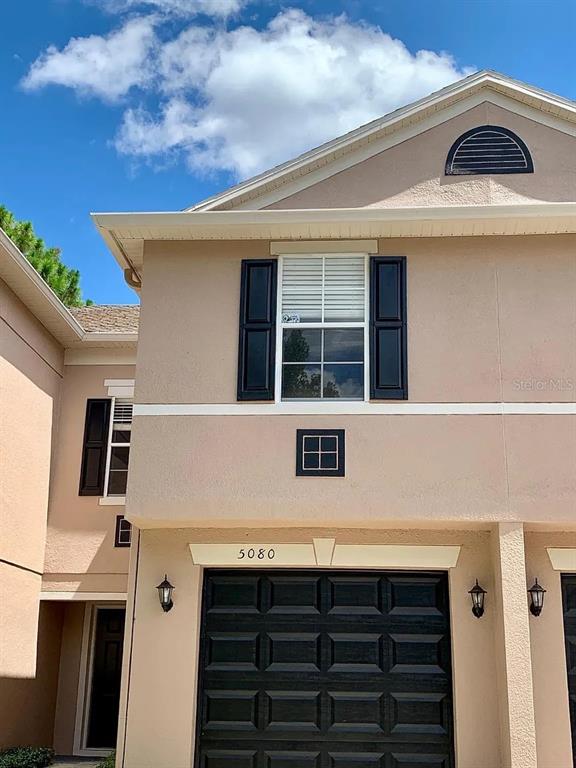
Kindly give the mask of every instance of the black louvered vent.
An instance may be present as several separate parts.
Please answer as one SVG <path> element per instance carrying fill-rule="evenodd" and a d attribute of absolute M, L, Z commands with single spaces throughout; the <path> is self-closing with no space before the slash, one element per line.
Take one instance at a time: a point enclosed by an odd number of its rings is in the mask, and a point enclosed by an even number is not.
<path fill-rule="evenodd" d="M 523 141 L 511 131 L 502 127 L 486 125 L 472 129 L 460 136 L 452 146 L 447 157 L 445 173 L 449 175 L 463 175 L 523 173 L 533 173 L 533 163 L 529 150 Z"/>

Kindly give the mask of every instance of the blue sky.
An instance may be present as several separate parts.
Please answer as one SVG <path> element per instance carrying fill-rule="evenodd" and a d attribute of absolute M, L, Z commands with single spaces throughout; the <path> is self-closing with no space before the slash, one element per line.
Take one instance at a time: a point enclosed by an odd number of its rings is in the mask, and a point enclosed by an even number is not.
<path fill-rule="evenodd" d="M 472 69 L 491 68 L 570 98 L 576 98 L 573 58 L 576 6 L 571 0 L 383 0 L 377 4 L 356 0 L 251 3 L 246 0 L 32 0 L 3 4 L 0 31 L 0 150 L 0 200 L 20 218 L 30 219 L 48 244 L 62 247 L 64 262 L 81 270 L 84 295 L 99 303 L 137 301 L 89 220 L 89 211 L 179 210 L 241 179 L 451 82 Z"/>

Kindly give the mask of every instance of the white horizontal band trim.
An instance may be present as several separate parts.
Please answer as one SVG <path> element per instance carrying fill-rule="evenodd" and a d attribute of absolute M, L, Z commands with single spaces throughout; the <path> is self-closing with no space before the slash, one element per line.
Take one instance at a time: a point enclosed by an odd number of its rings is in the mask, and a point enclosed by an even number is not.
<path fill-rule="evenodd" d="M 125 506 L 126 501 L 125 496 L 119 496 L 115 497 L 111 496 L 109 497 L 104 497 L 100 498 L 98 502 L 100 506 Z"/>
<path fill-rule="evenodd" d="M 312 415 L 482 415 L 576 415 L 576 403 L 572 402 L 533 403 L 535 402 L 502 403 L 389 403 L 385 404 L 369 402 L 325 402 L 319 403 L 312 402 L 254 403 L 210 404 L 134 404 L 134 416 L 197 416 Z"/>
<path fill-rule="evenodd" d="M 127 601 L 127 592 L 83 592 L 75 591 L 71 592 L 53 591 L 41 591 L 39 600 L 52 601 Z"/>
<path fill-rule="evenodd" d="M 342 240 L 332 241 L 328 240 L 318 241 L 300 241 L 296 242 L 286 241 L 270 242 L 270 255 L 321 253 L 378 253 L 378 241 L 374 239 L 371 240 Z"/>
<path fill-rule="evenodd" d="M 546 548 L 553 568 L 558 571 L 571 572 L 576 572 L 576 548 Z"/>

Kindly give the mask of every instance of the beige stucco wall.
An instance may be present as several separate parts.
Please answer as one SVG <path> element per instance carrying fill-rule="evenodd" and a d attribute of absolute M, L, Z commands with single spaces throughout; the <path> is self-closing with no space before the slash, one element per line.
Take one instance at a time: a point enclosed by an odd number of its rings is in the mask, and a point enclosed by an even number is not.
<path fill-rule="evenodd" d="M 41 603 L 38 627 L 38 647 L 36 676 L 31 679 L 16 679 L 0 678 L 0 748 L 21 745 L 52 746 L 52 741 L 60 659 L 60 646 L 62 627 L 63 605 L 55 603 Z"/>
<path fill-rule="evenodd" d="M 132 656 L 124 768 L 155 768 L 159 765 L 168 765 L 172 768 L 189 768 L 192 762 L 195 722 L 198 626 L 202 569 L 193 566 L 188 545 L 192 541 L 211 542 L 230 541 L 230 530 L 176 530 L 172 531 L 144 531 L 141 536 L 134 631 Z M 450 583 L 456 741 L 459 768 L 493 768 L 500 765 L 501 748 L 498 724 L 498 705 L 493 647 L 494 615 L 490 610 L 481 622 L 471 615 L 468 591 L 478 577 L 490 592 L 494 589 L 490 553 L 490 531 L 363 530 L 325 528 L 320 529 L 283 529 L 234 531 L 234 540 L 257 542 L 310 542 L 314 536 L 336 537 L 338 543 L 445 544 L 462 546 L 457 568 L 450 571 Z M 162 613 L 154 587 L 167 571 L 175 588 L 173 610 L 168 614 Z M 479 754 L 486 762 L 478 763 Z"/>
<path fill-rule="evenodd" d="M 81 656 L 86 603 L 80 602 L 70 602 L 63 605 L 63 619 L 60 660 L 57 695 L 55 707 L 53 742 L 54 749 L 59 754 L 72 754 L 74 749 L 74 738 L 77 704 L 79 681 L 81 670 Z"/>
<path fill-rule="evenodd" d="M 267 526 L 306 523 L 377 527 L 383 521 L 431 521 L 562 520 L 572 523 L 576 506 L 576 416 L 442 416 L 438 415 L 272 416 L 144 416 L 135 418 L 132 463 L 126 513 L 142 527 L 153 525 L 240 526 L 249 524 Z M 342 478 L 302 478 L 295 475 L 296 429 L 301 428 L 346 429 L 346 476 Z"/>
<path fill-rule="evenodd" d="M 576 236 L 569 236 L 381 240 L 379 253 L 407 256 L 408 314 L 408 368 L 409 400 L 415 402 L 573 401 L 576 390 Z M 146 403 L 232 403 L 236 401 L 240 267 L 242 258 L 269 257 L 269 244 L 261 241 L 252 243 L 146 242 L 140 343 L 138 347 L 136 401 Z"/>
<path fill-rule="evenodd" d="M 401 207 L 455 205 L 506 204 L 539 201 L 573 201 L 576 184 L 576 167 L 575 138 L 561 131 L 548 127 L 489 102 L 485 102 L 466 112 L 311 186 L 289 195 L 267 207 L 274 208 Z M 454 141 L 468 129 L 487 124 L 502 126 L 514 131 L 528 146 L 534 163 L 535 173 L 487 176 L 457 177 L 443 175 L 446 157 Z"/>
<path fill-rule="evenodd" d="M 0 561 L 0 598 L 2 605 L 0 612 L 0 675 L 23 677 L 34 675 L 36 658 L 36 630 L 38 615 L 38 600 L 43 566 L 51 464 L 51 450 L 59 403 L 59 395 L 63 366 L 63 350 L 4 283 L 0 281 L 0 460 L 2 467 L 2 481 L 0 485 Z"/>
<path fill-rule="evenodd" d="M 531 586 L 536 578 L 546 589 L 544 608 L 540 617 L 530 617 L 530 630 L 538 768 L 555 768 L 572 765 L 572 748 L 567 679 L 567 663 L 565 650 L 561 585 L 561 573 L 553 569 L 547 551 L 548 547 L 576 547 L 576 532 L 567 530 L 562 532 L 528 531 L 525 536 L 526 545 L 526 586 Z"/>
<path fill-rule="evenodd" d="M 44 589 L 60 591 L 125 591 L 129 554 L 127 548 L 114 548 L 114 538 L 116 515 L 124 513 L 124 506 L 100 506 L 99 497 L 78 495 L 86 405 L 87 398 L 108 397 L 105 379 L 134 379 L 134 366 L 84 365 L 66 365 L 64 371 L 58 445 L 55 450 L 53 479 L 51 491 L 45 563 Z"/>

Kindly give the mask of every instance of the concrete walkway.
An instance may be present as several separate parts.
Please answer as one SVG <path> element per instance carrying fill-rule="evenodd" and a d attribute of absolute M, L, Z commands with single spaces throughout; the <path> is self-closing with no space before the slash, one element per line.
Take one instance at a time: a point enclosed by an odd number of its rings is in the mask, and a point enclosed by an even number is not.
<path fill-rule="evenodd" d="M 71 757 L 65 757 L 57 756 L 51 766 L 51 768 L 97 768 L 99 761 L 93 758 Z"/>

